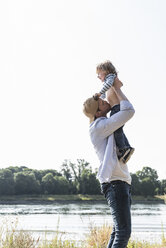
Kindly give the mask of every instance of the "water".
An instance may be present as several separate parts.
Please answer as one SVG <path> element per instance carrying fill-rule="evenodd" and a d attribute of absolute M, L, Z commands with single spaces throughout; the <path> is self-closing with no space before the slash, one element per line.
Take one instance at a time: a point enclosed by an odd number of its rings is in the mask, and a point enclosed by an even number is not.
<path fill-rule="evenodd" d="M 32 232 L 35 237 L 40 237 L 44 239 L 46 234 L 47 239 L 52 239 L 58 229 L 60 232 L 65 233 L 65 238 L 73 239 L 78 240 L 83 239 L 89 231 L 90 224 L 100 226 L 106 223 L 112 226 L 112 219 L 109 208 L 106 203 L 83 203 L 65 204 L 55 203 L 57 204 L 41 205 L 1 205 L 0 210 L 0 222 L 6 221 L 6 219 L 10 220 L 14 222 L 18 217 L 18 224 L 17 229 L 20 230 L 21 229 Z M 161 240 L 162 230 L 162 225 L 166 235 L 166 204 L 134 204 L 131 211 L 132 215 L 132 236 L 134 239 L 145 240 L 153 242 Z"/>

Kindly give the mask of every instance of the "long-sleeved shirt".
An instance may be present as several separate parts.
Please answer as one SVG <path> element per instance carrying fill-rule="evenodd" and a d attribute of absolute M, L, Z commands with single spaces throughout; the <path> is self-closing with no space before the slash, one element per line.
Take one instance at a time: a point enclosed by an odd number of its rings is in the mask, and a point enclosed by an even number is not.
<path fill-rule="evenodd" d="M 89 131 L 91 140 L 100 162 L 100 166 L 98 171 L 97 178 L 99 179 L 100 183 L 104 183 L 109 182 L 115 180 L 121 180 L 131 184 L 131 177 L 127 165 L 122 162 L 118 161 L 117 155 L 116 146 L 113 132 L 126 123 L 134 114 L 134 109 L 131 103 L 126 100 L 120 101 L 120 111 L 108 118 L 106 117 L 102 117 L 98 118 L 93 122 L 90 125 Z"/>
<path fill-rule="evenodd" d="M 104 99 L 106 95 L 105 94 L 108 89 L 113 85 L 114 81 L 114 80 L 116 76 L 115 74 L 111 73 L 112 74 L 108 74 L 105 78 L 103 85 L 103 86 L 100 92 L 102 100 L 103 99 Z"/>

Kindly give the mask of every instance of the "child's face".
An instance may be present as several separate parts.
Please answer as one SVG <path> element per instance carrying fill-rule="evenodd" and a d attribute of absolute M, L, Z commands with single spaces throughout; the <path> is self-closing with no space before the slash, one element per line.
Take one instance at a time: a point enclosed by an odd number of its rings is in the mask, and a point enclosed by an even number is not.
<path fill-rule="evenodd" d="M 98 70 L 97 73 L 99 79 L 100 79 L 103 83 L 106 76 L 106 71 L 102 70 Z"/>

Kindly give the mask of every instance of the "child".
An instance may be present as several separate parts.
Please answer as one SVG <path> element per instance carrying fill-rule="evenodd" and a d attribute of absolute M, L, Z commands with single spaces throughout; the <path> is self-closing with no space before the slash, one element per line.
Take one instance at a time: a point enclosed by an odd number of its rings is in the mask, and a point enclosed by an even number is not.
<path fill-rule="evenodd" d="M 103 63 L 101 63 L 97 66 L 96 71 L 98 75 L 98 77 L 103 83 L 103 87 L 100 92 L 101 93 L 96 93 L 94 97 L 96 98 L 100 97 L 104 99 L 106 95 L 107 100 L 111 106 L 111 111 L 110 116 L 111 116 L 119 111 L 120 111 L 120 103 L 114 91 L 111 87 L 113 85 L 114 81 L 114 80 L 117 76 L 117 72 L 115 68 L 111 62 L 110 61 L 106 61 Z M 131 147 L 123 131 L 123 126 L 114 132 L 114 136 L 117 148 L 118 148 L 118 159 L 123 162 L 127 163 L 133 153 L 135 149 Z M 123 85 L 122 83 L 120 87 Z"/>

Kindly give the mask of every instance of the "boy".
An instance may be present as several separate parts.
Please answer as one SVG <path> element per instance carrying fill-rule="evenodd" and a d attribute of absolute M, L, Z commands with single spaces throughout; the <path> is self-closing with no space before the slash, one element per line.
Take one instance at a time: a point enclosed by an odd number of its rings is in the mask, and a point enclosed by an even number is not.
<path fill-rule="evenodd" d="M 96 71 L 98 75 L 98 78 L 103 82 L 103 86 L 100 92 L 101 93 L 96 93 L 94 97 L 96 98 L 100 97 L 104 99 L 106 95 L 107 100 L 111 106 L 111 111 L 110 116 L 120 111 L 120 103 L 115 93 L 111 88 L 114 82 L 114 80 L 117 76 L 117 72 L 115 68 L 112 63 L 108 60 L 103 63 L 101 63 L 96 67 Z M 131 147 L 123 131 L 123 126 L 114 132 L 115 143 L 116 141 L 118 159 L 123 162 L 127 163 L 133 153 L 135 149 Z M 120 88 L 123 84 L 121 82 Z"/>

